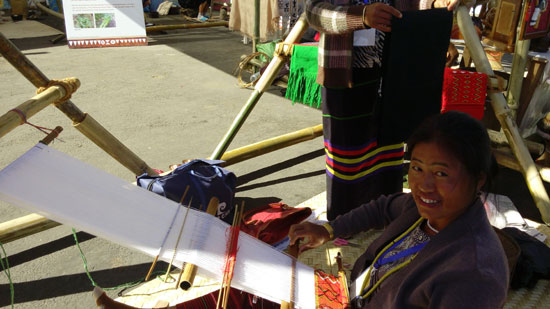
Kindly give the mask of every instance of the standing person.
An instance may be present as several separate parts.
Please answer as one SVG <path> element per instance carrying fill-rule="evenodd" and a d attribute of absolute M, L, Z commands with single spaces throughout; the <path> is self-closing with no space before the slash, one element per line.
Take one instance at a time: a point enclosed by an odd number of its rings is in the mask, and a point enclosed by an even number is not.
<path fill-rule="evenodd" d="M 482 124 L 465 113 L 452 111 L 445 114 L 430 117 L 421 124 L 409 139 L 408 150 L 411 154 L 409 173 L 410 193 L 398 193 L 388 196 L 382 196 L 349 212 L 324 225 L 318 225 L 308 222 L 290 226 L 290 243 L 294 244 L 299 239 L 305 239 L 300 245 L 300 251 L 316 247 L 336 237 L 348 237 L 363 231 L 385 228 L 382 234 L 370 244 L 363 255 L 356 261 L 351 274 L 350 300 L 355 308 L 502 308 L 506 299 L 509 279 L 509 270 L 504 251 L 499 239 L 489 222 L 484 206 L 479 197 L 482 189 L 488 187 L 490 178 L 494 172 L 489 138 L 486 130 Z"/>
<path fill-rule="evenodd" d="M 327 188 L 327 218 L 332 219 L 383 194 L 390 194 L 402 190 L 402 181 L 403 143 L 383 145 L 377 139 L 377 122 L 384 119 L 378 119 L 376 104 L 380 87 L 381 67 L 385 33 L 391 31 L 391 18 L 401 18 L 401 11 L 423 9 L 446 6 L 450 11 L 456 6 L 459 0 L 437 0 L 432 4 L 432 0 L 394 0 L 373 0 L 369 4 L 368 0 L 307 0 L 306 5 L 306 13 L 309 25 L 320 32 L 317 81 L 321 86 L 324 142 L 326 154 Z"/>
<path fill-rule="evenodd" d="M 207 10 L 209 7 L 209 1 L 204 1 L 199 5 L 198 10 L 198 14 L 197 19 L 200 21 L 205 21 L 209 19 L 209 17 L 207 14 Z"/>

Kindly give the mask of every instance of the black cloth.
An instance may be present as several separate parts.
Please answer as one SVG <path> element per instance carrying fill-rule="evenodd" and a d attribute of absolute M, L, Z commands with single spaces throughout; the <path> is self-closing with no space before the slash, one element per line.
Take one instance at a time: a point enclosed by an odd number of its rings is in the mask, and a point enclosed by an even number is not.
<path fill-rule="evenodd" d="M 445 8 L 438 9 L 415 11 L 405 11 L 402 18 L 392 18 L 392 31 L 386 39 L 383 56 L 382 101 L 380 115 L 381 119 L 379 141 L 383 143 L 393 143 L 406 140 L 418 125 L 428 116 L 440 113 L 444 70 L 446 59 L 446 54 L 450 41 L 450 36 L 453 20 L 453 13 Z"/>
<path fill-rule="evenodd" d="M 521 249 L 521 253 L 518 259 L 514 273 L 510 284 L 512 289 L 527 288 L 533 288 L 539 279 L 550 279 L 550 248 L 540 241 L 517 228 L 508 227 L 501 230 L 511 236 L 519 245 Z"/>

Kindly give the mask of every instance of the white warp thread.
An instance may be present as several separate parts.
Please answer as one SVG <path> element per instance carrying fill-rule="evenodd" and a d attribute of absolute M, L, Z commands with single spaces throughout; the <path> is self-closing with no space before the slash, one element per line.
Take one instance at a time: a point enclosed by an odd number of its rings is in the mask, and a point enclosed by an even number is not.
<path fill-rule="evenodd" d="M 181 267 L 184 261 L 197 265 L 202 275 L 221 280 L 225 253 L 228 224 L 203 212 L 190 209 L 179 244 L 175 245 L 186 211 L 177 212 L 177 207 L 183 207 L 172 201 L 129 183 L 47 146 L 38 144 L 0 172 L 0 199 L 14 205 L 37 213 L 57 222 L 71 226 L 122 245 L 136 249 L 152 256 L 156 256 L 174 216 L 178 215 L 160 253 L 160 259 L 170 261 L 174 252 L 173 248 L 177 248 L 174 265 Z M 234 287 L 277 302 L 290 301 L 292 258 L 242 232 L 239 237 L 238 251 L 232 283 Z M 297 262 L 294 277 L 294 303 L 297 308 L 315 308 L 314 273 L 313 268 Z"/>

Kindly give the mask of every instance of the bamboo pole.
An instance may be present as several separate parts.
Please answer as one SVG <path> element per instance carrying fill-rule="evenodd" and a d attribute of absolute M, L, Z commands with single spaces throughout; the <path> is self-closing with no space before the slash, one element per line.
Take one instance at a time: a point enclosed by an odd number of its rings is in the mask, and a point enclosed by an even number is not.
<path fill-rule="evenodd" d="M 218 27 L 222 26 L 227 27 L 228 27 L 228 22 L 226 21 L 220 21 L 218 22 L 195 23 L 189 24 L 183 24 L 165 25 L 161 25 L 146 27 L 146 32 L 148 33 L 162 31 L 166 30 L 187 29 L 199 28 Z"/>
<path fill-rule="evenodd" d="M 278 54 L 276 54 L 260 78 L 248 100 L 234 120 L 231 126 L 215 149 L 210 157 L 212 159 L 220 159 L 229 146 L 244 122 L 258 101 L 261 96 L 273 82 L 286 60 L 285 56 Z M 292 44 L 298 41 L 306 30 L 308 25 L 306 20 L 305 13 L 303 13 L 298 20 L 287 37 L 284 41 L 284 44 Z"/>
<path fill-rule="evenodd" d="M 520 135 L 517 127 L 502 93 L 490 92 L 491 104 L 496 116 L 500 123 L 503 131 L 507 138 L 521 168 L 521 171 L 537 207 L 541 214 L 543 221 L 548 224 L 550 223 L 550 201 L 539 174 L 535 165 Z M 470 51 L 476 67 L 477 71 L 482 72 L 491 76 L 494 74 L 474 28 L 473 23 L 466 7 L 461 5 L 457 10 L 457 21 L 462 34 L 463 34 L 466 45 Z"/>
<path fill-rule="evenodd" d="M 150 175 L 157 175 L 157 173 L 152 169 L 142 160 L 106 130 L 98 123 L 89 119 L 86 121 L 94 126 L 84 125 L 84 129 L 99 130 L 96 132 L 85 131 L 81 130 L 90 139 L 136 175 L 140 175 L 146 172 Z M 12 65 L 36 87 L 47 87 L 50 81 L 26 56 L 22 54 L 16 46 L 12 43 L 0 32 L 0 52 Z M 86 118 L 92 118 L 84 113 L 75 105 L 69 99 L 67 101 L 54 105 L 72 120 L 75 126 L 86 120 Z M 109 148 L 105 149 L 105 145 L 109 145 Z"/>
<path fill-rule="evenodd" d="M 183 290 L 188 290 L 192 285 L 198 269 L 194 264 L 186 263 L 179 276 L 176 285 L 176 289 L 179 285 Z M 212 197 L 209 202 L 206 212 L 211 215 L 215 216 L 217 212 L 219 203 L 219 199 L 215 197 Z"/>
<path fill-rule="evenodd" d="M 493 153 L 498 164 L 511 169 L 521 172 L 521 167 L 518 162 L 510 148 L 493 148 Z M 550 168 L 536 164 L 535 165 L 542 179 L 546 182 L 550 183 Z"/>
<path fill-rule="evenodd" d="M 509 84 L 506 96 L 507 103 L 511 110 L 513 119 L 516 120 L 516 114 L 519 104 L 525 69 L 527 62 L 527 57 L 531 40 L 520 40 L 523 18 L 527 10 L 528 2 L 524 1 L 521 6 L 521 11 L 519 21 L 517 24 L 516 31 L 514 49 L 514 55 L 512 65 L 511 74 L 509 78 Z"/>
<path fill-rule="evenodd" d="M 226 166 L 246 160 L 286 147 L 321 136 L 323 133 L 322 125 L 318 125 L 316 126 L 307 128 L 283 135 L 269 139 L 256 143 L 229 151 L 220 158 L 226 162 L 220 165 Z"/>
<path fill-rule="evenodd" d="M 24 122 L 19 113 L 13 110 L 18 110 L 24 115 L 26 119 L 29 119 L 44 108 L 62 98 L 66 95 L 66 90 L 64 87 L 57 85 L 53 85 L 40 93 L 9 111 L 0 117 L 0 138 L 4 136 L 20 125 L 24 123 Z M 79 80 L 75 78 L 71 78 L 71 81 L 76 87 L 81 86 Z"/>
<path fill-rule="evenodd" d="M 43 5 L 39 2 L 37 1 L 33 1 L 34 4 L 41 10 L 46 13 L 61 19 L 64 19 L 64 15 L 48 8 Z"/>
<path fill-rule="evenodd" d="M 509 144 L 505 134 L 501 132 L 488 129 L 487 131 L 490 138 L 492 144 L 499 145 L 503 145 L 509 147 Z M 536 142 L 525 139 L 522 139 L 530 153 L 537 157 L 542 155 L 544 153 L 545 147 L 544 145 Z"/>
<path fill-rule="evenodd" d="M 12 220 L 0 223 L 0 243 L 6 244 L 7 243 L 33 234 L 58 226 L 60 224 L 37 214 L 30 214 Z"/>
<path fill-rule="evenodd" d="M 514 113 L 514 117 L 519 106 L 520 96 L 522 89 L 523 82 L 524 78 L 525 68 L 527 64 L 529 48 L 530 44 L 530 40 L 517 40 L 515 44 L 513 61 L 512 64 L 511 74 L 509 78 L 509 85 L 507 93 L 507 103 L 510 108 Z"/>
<path fill-rule="evenodd" d="M 152 175 L 158 175 L 146 163 L 135 155 L 125 146 L 121 143 L 108 131 L 91 116 L 85 113 L 85 117 L 80 123 L 73 123 L 74 127 L 89 139 L 110 155 L 113 158 L 138 175 L 145 173 Z"/>

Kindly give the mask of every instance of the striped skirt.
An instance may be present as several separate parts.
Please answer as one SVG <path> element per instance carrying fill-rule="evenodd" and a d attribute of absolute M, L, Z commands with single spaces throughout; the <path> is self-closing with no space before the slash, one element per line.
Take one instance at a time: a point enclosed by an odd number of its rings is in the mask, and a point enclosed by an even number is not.
<path fill-rule="evenodd" d="M 378 96 L 380 71 L 376 69 L 364 69 L 354 73 L 354 88 L 340 89 L 322 88 L 322 98 L 324 145 L 326 156 L 327 200 L 327 218 L 331 220 L 383 194 L 391 194 L 402 190 L 404 144 L 385 141 L 382 132 L 378 131 L 379 123 L 384 120 L 378 118 Z"/>

